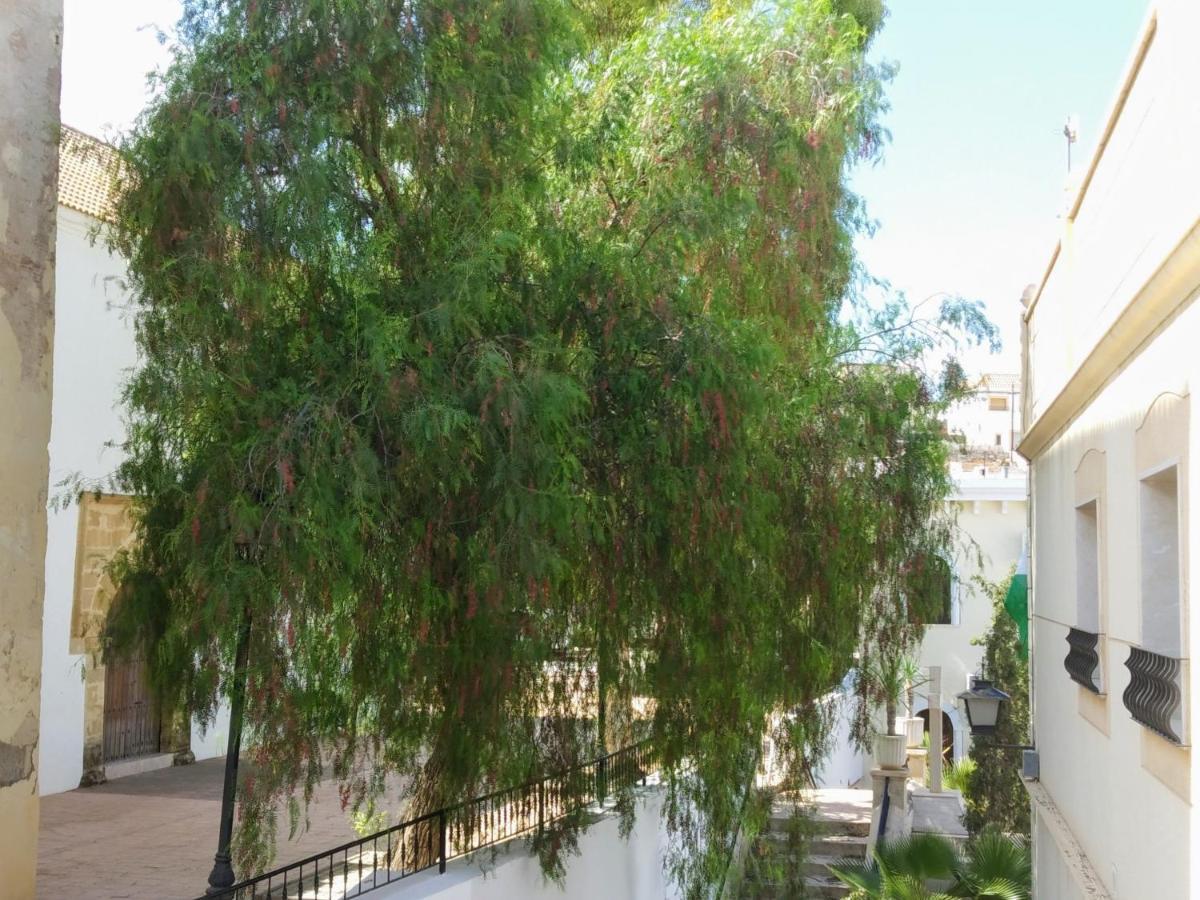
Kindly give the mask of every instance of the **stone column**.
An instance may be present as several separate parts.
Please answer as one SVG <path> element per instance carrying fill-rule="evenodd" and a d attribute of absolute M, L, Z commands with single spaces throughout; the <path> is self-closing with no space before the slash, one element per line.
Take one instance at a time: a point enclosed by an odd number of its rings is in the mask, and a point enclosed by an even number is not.
<path fill-rule="evenodd" d="M 868 855 L 880 841 L 888 843 L 906 839 L 912 834 L 912 812 L 908 785 L 909 771 L 907 767 L 900 769 L 884 769 L 876 768 L 871 771 L 873 796 L 872 801 L 872 817 L 868 839 Z"/>
<path fill-rule="evenodd" d="M 930 749 L 928 760 L 930 772 L 930 790 L 934 793 L 942 793 L 942 769 L 943 765 L 942 744 L 943 739 L 942 722 L 941 673 L 940 666 L 930 666 L 929 671 L 929 689 L 928 698 Z"/>
<path fill-rule="evenodd" d="M 62 19 L 62 0 L 24 0 L 0 3 L 0 424 L 0 647 L 0 899 L 34 897 L 39 816 L 37 779 L 51 398 Z"/>

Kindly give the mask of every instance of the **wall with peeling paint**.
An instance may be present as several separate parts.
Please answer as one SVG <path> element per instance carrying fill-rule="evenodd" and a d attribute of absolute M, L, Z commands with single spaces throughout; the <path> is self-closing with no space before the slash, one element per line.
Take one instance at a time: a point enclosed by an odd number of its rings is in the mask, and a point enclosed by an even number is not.
<path fill-rule="evenodd" d="M 62 21 L 62 0 L 28 0 L 0 5 L 0 213 L 0 423 L 0 494 L 5 500 L 0 506 L 0 874 L 0 899 L 33 897 L 38 819 L 37 762 L 49 435 L 51 415 L 55 226 Z"/>

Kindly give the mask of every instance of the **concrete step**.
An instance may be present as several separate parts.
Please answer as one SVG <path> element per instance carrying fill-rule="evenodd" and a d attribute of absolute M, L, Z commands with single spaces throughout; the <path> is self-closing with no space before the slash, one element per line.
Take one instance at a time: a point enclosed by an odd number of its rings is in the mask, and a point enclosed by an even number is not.
<path fill-rule="evenodd" d="M 811 856 L 825 856 L 837 858 L 851 857 L 861 859 L 866 859 L 867 841 L 866 836 L 852 835 L 828 835 L 815 838 L 808 844 L 808 851 Z"/>
<path fill-rule="evenodd" d="M 843 898 L 850 896 L 850 888 L 833 877 L 809 876 L 804 879 L 804 898 Z M 779 885 L 757 882 L 747 882 L 742 885 L 740 896 L 745 900 L 794 900 L 796 893 L 789 885 Z"/>
<path fill-rule="evenodd" d="M 845 835 L 867 837 L 870 829 L 870 819 L 848 818 L 838 819 L 819 816 L 808 823 L 820 835 Z M 767 829 L 775 833 L 788 834 L 793 818 L 790 810 L 784 810 L 777 807 L 768 818 Z"/>
<path fill-rule="evenodd" d="M 847 858 L 846 856 L 830 855 L 818 855 L 814 854 L 806 857 L 803 864 L 803 870 L 807 875 L 824 876 L 830 875 L 828 866 L 839 862 Z"/>

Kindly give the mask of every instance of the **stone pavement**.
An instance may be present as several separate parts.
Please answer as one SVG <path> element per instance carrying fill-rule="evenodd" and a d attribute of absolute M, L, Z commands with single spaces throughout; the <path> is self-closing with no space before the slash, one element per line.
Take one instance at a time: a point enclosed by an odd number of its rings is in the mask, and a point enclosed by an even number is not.
<path fill-rule="evenodd" d="M 189 900 L 203 895 L 216 847 L 224 760 L 220 758 L 118 779 L 98 786 L 42 797 L 38 853 L 37 898 L 60 900 Z M 319 784 L 309 810 L 310 830 L 287 840 L 288 816 L 281 814 L 275 866 L 291 862 L 356 838 L 349 811 L 342 811 L 335 782 Z M 395 804 L 388 812 L 398 812 L 397 791 L 390 790 L 387 799 Z"/>

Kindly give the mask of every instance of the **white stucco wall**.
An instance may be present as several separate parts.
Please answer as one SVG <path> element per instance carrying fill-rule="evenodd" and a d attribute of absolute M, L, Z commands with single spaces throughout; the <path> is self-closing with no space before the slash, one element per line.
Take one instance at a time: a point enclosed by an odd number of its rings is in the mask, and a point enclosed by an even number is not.
<path fill-rule="evenodd" d="M 78 473 L 88 482 L 106 480 L 122 461 L 121 450 L 104 445 L 122 440 L 124 432 L 119 406 L 121 389 L 130 368 L 137 362 L 133 328 L 122 291 L 123 261 L 110 255 L 100 240 L 93 245 L 90 238 L 95 219 L 59 205 L 56 253 L 55 365 L 50 446 L 50 497 L 63 492 L 56 484 Z M 79 509 L 75 503 L 49 513 L 45 574 L 46 582 L 43 630 L 42 712 L 39 743 L 40 761 L 39 792 L 44 795 L 77 788 L 83 769 L 84 711 L 83 657 L 69 652 L 70 630 L 74 592 Z M 224 708 L 206 735 L 193 723 L 192 748 L 198 760 L 223 754 L 229 718 Z"/>
<path fill-rule="evenodd" d="M 845 680 L 840 691 L 830 694 L 824 701 L 831 708 L 834 720 L 827 746 L 828 754 L 813 772 L 814 779 L 818 787 L 826 788 L 853 787 L 870 771 L 870 754 L 854 746 L 850 734 L 854 710 L 853 675 L 849 675 Z"/>
<path fill-rule="evenodd" d="M 1131 647 L 1141 644 L 1138 509 L 1139 474 L 1135 460 L 1135 430 L 1157 396 L 1164 390 L 1187 394 L 1191 385 L 1200 385 L 1200 306 L 1192 304 L 1096 397 L 1076 422 L 1033 465 L 1035 508 L 1032 586 L 1034 661 L 1035 735 L 1041 759 L 1041 778 L 1101 877 L 1117 897 L 1188 897 L 1189 866 L 1196 829 L 1193 788 L 1197 777 L 1190 750 L 1175 748 L 1133 720 L 1121 701 L 1130 676 L 1124 665 Z M 1101 552 L 1100 579 L 1107 602 L 1102 617 L 1102 680 L 1108 687 L 1105 698 L 1093 698 L 1068 678 L 1064 665 L 1067 630 L 1077 622 L 1074 556 L 1075 470 L 1089 449 L 1104 452 L 1105 491 L 1101 501 L 1107 532 L 1107 552 Z M 1200 420 L 1193 392 L 1189 457 L 1194 473 L 1200 441 Z M 1187 700 L 1196 723 L 1199 686 L 1193 666 Z M 1185 552 L 1191 572 L 1200 561 L 1194 527 Z M 1197 646 L 1197 617 L 1192 617 L 1190 645 Z M 1194 486 L 1183 505 L 1190 509 Z"/>
<path fill-rule="evenodd" d="M 121 440 L 123 429 L 116 405 L 125 371 L 137 361 L 131 326 L 121 313 L 124 298 L 118 281 L 125 272 L 121 259 L 110 256 L 100 242 L 92 247 L 88 235 L 96 220 L 59 205 L 56 271 L 56 310 L 54 390 L 50 447 L 50 497 L 62 491 L 56 485 L 75 472 L 90 480 L 108 477 L 121 461 L 119 449 L 105 449 L 105 442 Z M 72 503 L 66 510 L 50 511 L 48 527 L 43 643 L 42 716 L 40 730 L 40 792 L 44 795 L 78 787 L 82 769 L 84 712 L 82 657 L 69 652 L 70 625 L 74 591 L 78 506 Z"/>
<path fill-rule="evenodd" d="M 484 874 L 480 863 L 467 860 L 452 862 L 444 876 L 431 871 L 378 890 L 379 900 L 561 900 L 567 896 L 573 900 L 672 900 L 680 895 L 663 870 L 668 838 L 662 818 L 662 792 L 652 788 L 639 800 L 635 828 L 627 839 L 620 838 L 618 818 L 610 814 L 590 827 L 580 838 L 579 853 L 566 859 L 566 879 L 562 886 L 544 880 L 538 860 L 528 853 L 522 840 L 513 841 L 494 867 Z"/>
<path fill-rule="evenodd" d="M 1032 853 L 1034 869 L 1035 898 L 1042 900 L 1090 900 L 1081 890 L 1062 859 L 1052 835 L 1047 827 L 1039 821 L 1035 813 L 1032 824 Z"/>
<path fill-rule="evenodd" d="M 960 545 L 953 561 L 956 618 L 953 624 L 928 626 L 919 655 L 921 667 L 940 666 L 942 671 L 942 708 L 954 722 L 954 759 L 960 758 L 969 751 L 969 739 L 965 727 L 965 714 L 961 714 L 954 696 L 969 687 L 969 677 L 981 671 L 983 647 L 972 643 L 986 636 L 992 620 L 992 600 L 977 582 L 978 577 L 994 584 L 1004 579 L 1019 558 L 1027 525 L 1026 479 L 1024 470 L 1012 469 L 1006 478 L 1000 472 L 983 478 L 959 478 L 952 502 L 961 534 Z M 919 712 L 929 706 L 924 698 L 918 695 L 914 711 Z M 918 694 L 924 694 L 929 686 L 918 688 Z"/>
<path fill-rule="evenodd" d="M 1185 740 L 1194 743 L 1200 705 L 1200 670 L 1188 660 L 1200 644 L 1200 616 L 1191 615 L 1188 575 L 1200 561 L 1200 546 L 1191 515 L 1200 433 L 1197 386 L 1200 382 L 1200 170 L 1192 162 L 1200 128 L 1200 85 L 1193 60 L 1200 8 L 1193 0 L 1159 0 L 1135 49 L 1097 155 L 1083 173 L 1083 191 L 1069 208 L 1060 245 L 1028 311 L 1029 413 L 1022 450 L 1032 457 L 1033 548 L 1031 577 L 1033 719 L 1042 783 L 1107 890 L 1115 898 L 1200 896 L 1200 812 L 1196 804 L 1200 757 L 1190 746 L 1176 746 L 1133 720 L 1121 696 L 1131 681 L 1125 661 L 1144 640 L 1139 482 L 1151 457 L 1176 454 L 1181 474 L 1179 500 L 1183 705 L 1193 724 Z M 1088 628 L 1077 601 L 1076 506 L 1099 492 L 1099 645 L 1104 696 L 1097 696 L 1071 681 L 1063 666 L 1069 627 Z M 1155 429 L 1153 441 L 1137 438 L 1148 411 L 1164 391 L 1187 397 L 1189 426 L 1175 434 Z M 1053 840 L 1039 832 L 1036 896 L 1073 896 L 1060 877 L 1066 871 Z"/>

